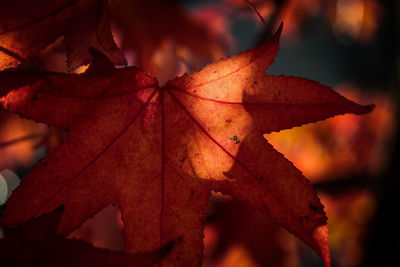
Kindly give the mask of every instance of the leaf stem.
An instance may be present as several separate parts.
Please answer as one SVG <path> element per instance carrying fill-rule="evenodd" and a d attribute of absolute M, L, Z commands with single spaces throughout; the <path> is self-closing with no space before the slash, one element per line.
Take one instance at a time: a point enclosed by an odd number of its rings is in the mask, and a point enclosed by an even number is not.
<path fill-rule="evenodd" d="M 252 3 L 247 0 L 243 0 L 258 16 L 264 25 L 267 31 L 271 38 L 273 36 L 272 32 L 270 28 L 265 20 L 254 6 Z M 274 43 L 274 40 L 273 41 Z"/>

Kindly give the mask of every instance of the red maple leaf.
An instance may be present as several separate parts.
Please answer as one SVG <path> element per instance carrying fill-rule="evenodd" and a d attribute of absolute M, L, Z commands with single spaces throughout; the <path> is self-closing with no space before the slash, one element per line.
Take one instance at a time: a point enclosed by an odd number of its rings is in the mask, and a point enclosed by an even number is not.
<path fill-rule="evenodd" d="M 25 59 L 38 55 L 41 50 L 61 36 L 64 36 L 64 41 L 66 45 L 67 55 L 67 64 L 69 69 L 75 68 L 81 65 L 90 63 L 91 57 L 88 48 L 95 48 L 108 56 L 115 64 L 120 65 L 125 64 L 125 59 L 114 43 L 108 19 L 108 5 L 106 0 L 45 0 L 37 1 L 17 0 L 4 2 L 0 10 L 0 70 L 11 67 L 16 67 L 19 63 Z"/>
<path fill-rule="evenodd" d="M 309 183 L 301 173 L 263 138 L 263 134 L 321 120 L 338 114 L 351 113 L 362 114 L 370 111 L 372 106 L 361 106 L 348 100 L 329 88 L 313 81 L 285 76 L 271 76 L 263 74 L 276 57 L 281 27 L 271 40 L 256 48 L 207 66 L 201 70 L 172 80 L 162 87 L 152 75 L 133 67 L 117 69 L 103 56 L 97 55 L 91 67 L 83 74 L 0 72 L 0 91 L 5 92 L 15 88 L 0 100 L 3 106 L 17 112 L 24 117 L 66 129 L 69 135 L 64 143 L 36 166 L 28 175 L 9 200 L 1 221 L 12 227 L 64 205 L 65 211 L 58 228 L 59 235 L 69 233 L 108 204 L 118 204 L 121 210 L 127 249 L 133 253 L 155 250 L 172 241 L 176 242 L 172 251 L 164 261 L 168 266 L 201 266 L 204 224 L 211 191 L 218 191 L 250 204 L 275 220 L 286 229 L 300 238 L 317 252 L 328 266 L 330 261 L 326 220 L 322 205 Z"/>
<path fill-rule="evenodd" d="M 77 240 L 70 240 L 56 235 L 57 226 L 62 214 L 62 208 L 51 213 L 41 216 L 40 218 L 31 220 L 22 227 L 18 229 L 5 229 L 5 237 L 0 240 L 0 263 L 4 266 L 97 266 L 152 266 L 168 253 L 171 245 L 165 247 L 159 251 L 133 255 L 104 249 L 96 248 L 84 242 Z"/>

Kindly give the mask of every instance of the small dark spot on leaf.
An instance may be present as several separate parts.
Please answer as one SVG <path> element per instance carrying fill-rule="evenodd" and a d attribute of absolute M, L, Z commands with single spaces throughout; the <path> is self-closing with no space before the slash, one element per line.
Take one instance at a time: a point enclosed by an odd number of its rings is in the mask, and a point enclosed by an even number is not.
<path fill-rule="evenodd" d="M 217 73 L 217 70 L 216 70 L 212 73 Z"/>
<path fill-rule="evenodd" d="M 299 219 L 299 223 L 302 223 L 303 219 L 301 216 Z"/>
<path fill-rule="evenodd" d="M 185 239 L 181 236 L 178 236 L 177 241 L 177 243 L 182 243 L 184 240 Z"/>
<path fill-rule="evenodd" d="M 226 119 L 225 122 L 225 127 L 229 127 L 232 121 L 231 119 Z"/>
<path fill-rule="evenodd" d="M 180 158 L 180 162 L 183 163 L 186 159 L 184 156 L 181 160 Z"/>
<path fill-rule="evenodd" d="M 257 84 L 257 81 L 254 81 L 254 84 Z"/>
<path fill-rule="evenodd" d="M 236 144 L 240 143 L 240 141 L 236 135 L 235 135 L 231 138 L 228 139 L 235 141 L 235 145 Z"/>
<path fill-rule="evenodd" d="M 279 89 L 278 94 L 280 97 L 281 95 L 281 91 Z"/>
<path fill-rule="evenodd" d="M 321 210 L 318 208 L 310 204 L 309 207 L 313 212 L 319 214 L 317 213 L 321 213 Z"/>
<path fill-rule="evenodd" d="M 34 101 L 38 100 L 37 99 L 37 95 L 35 94 L 33 95 L 31 100 Z"/>
<path fill-rule="evenodd" d="M 162 250 L 166 252 L 169 252 L 173 247 L 175 243 L 175 241 L 172 241 L 168 242 Z"/>
<path fill-rule="evenodd" d="M 191 200 L 192 199 L 195 192 L 194 191 L 193 189 L 190 193 L 189 200 Z"/>
<path fill-rule="evenodd" d="M 262 182 L 264 179 L 264 177 L 261 176 L 260 179 Z"/>
<path fill-rule="evenodd" d="M 46 161 L 42 163 L 44 164 L 43 165 L 46 167 L 48 164 L 48 162 Z"/>
<path fill-rule="evenodd" d="M 196 93 L 197 91 L 198 90 L 194 90 L 193 93 Z"/>

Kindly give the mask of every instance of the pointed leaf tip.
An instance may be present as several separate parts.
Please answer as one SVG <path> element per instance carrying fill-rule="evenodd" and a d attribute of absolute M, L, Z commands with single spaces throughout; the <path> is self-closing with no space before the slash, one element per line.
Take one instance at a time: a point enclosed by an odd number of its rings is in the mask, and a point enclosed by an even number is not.
<path fill-rule="evenodd" d="M 375 104 L 371 104 L 364 107 L 367 109 L 366 113 L 372 112 L 375 108 L 377 106 Z"/>
<path fill-rule="evenodd" d="M 275 35 L 279 35 L 280 36 L 282 32 L 283 28 L 283 24 L 285 23 L 281 22 L 279 27 L 278 28 L 278 29 L 275 34 Z"/>
<path fill-rule="evenodd" d="M 318 246 L 317 250 L 316 250 L 319 255 L 324 262 L 324 266 L 326 267 L 330 267 L 331 265 L 331 260 L 329 246 L 329 240 L 328 227 L 327 225 L 323 225 L 319 227 L 318 227 L 314 230 L 312 235 Z"/>
<path fill-rule="evenodd" d="M 352 111 L 354 113 L 359 115 L 366 114 L 370 113 L 371 112 L 375 109 L 375 104 L 364 105 L 360 105 L 356 103 L 354 104 L 358 106 L 357 107 L 356 110 Z"/>
<path fill-rule="evenodd" d="M 276 41 L 279 45 L 280 38 L 282 33 L 283 27 L 283 23 L 282 21 L 279 27 L 276 31 L 272 37 L 272 41 L 275 43 Z"/>
<path fill-rule="evenodd" d="M 89 51 L 93 59 L 91 64 L 89 68 L 86 72 L 90 72 L 91 73 L 101 71 L 109 70 L 114 68 L 114 64 L 112 63 L 108 57 L 98 50 L 94 48 L 89 48 Z"/>

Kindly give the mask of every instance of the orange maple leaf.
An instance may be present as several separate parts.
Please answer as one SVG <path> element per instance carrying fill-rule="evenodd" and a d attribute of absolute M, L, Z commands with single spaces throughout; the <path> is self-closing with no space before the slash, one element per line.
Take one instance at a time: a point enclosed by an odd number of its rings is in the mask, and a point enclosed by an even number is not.
<path fill-rule="evenodd" d="M 328 266 L 330 262 L 326 217 L 316 193 L 302 174 L 263 138 L 263 134 L 321 120 L 338 114 L 351 113 L 362 114 L 370 111 L 372 107 L 355 104 L 327 87 L 309 80 L 284 76 L 271 76 L 263 74 L 276 57 L 281 27 L 271 40 L 256 48 L 207 66 L 201 70 L 172 80 L 162 87 L 152 75 L 133 67 L 117 69 L 103 56 L 97 55 L 91 67 L 83 74 L 0 72 L 0 91 L 11 91 L 0 100 L 3 106 L 17 112 L 24 117 L 66 129 L 69 135 L 63 144 L 33 168 L 9 200 L 1 221 L 10 226 L 17 226 L 26 221 L 64 205 L 65 210 L 58 229 L 59 234 L 69 233 L 108 204 L 118 204 L 121 210 L 127 249 L 133 253 L 155 250 L 174 240 L 174 249 L 163 262 L 170 266 L 200 266 L 202 258 L 203 226 L 207 213 L 208 202 L 212 191 L 218 191 L 250 204 L 275 220 L 286 229 L 300 238 L 317 252 Z"/>

